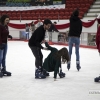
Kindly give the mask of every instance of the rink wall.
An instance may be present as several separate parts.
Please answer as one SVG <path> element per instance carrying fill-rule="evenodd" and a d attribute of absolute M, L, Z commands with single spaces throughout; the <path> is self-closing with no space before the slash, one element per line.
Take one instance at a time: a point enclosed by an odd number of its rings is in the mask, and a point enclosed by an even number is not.
<path fill-rule="evenodd" d="M 97 31 L 97 21 L 95 21 L 95 22 L 91 27 L 87 28 L 83 27 L 82 33 L 83 32 L 88 32 L 93 33 L 91 32 L 96 33 Z M 9 27 L 10 34 L 15 38 L 19 38 L 19 35 L 20 31 L 25 31 L 25 29 L 16 29 Z M 17 20 L 12 20 L 10 21 L 11 23 L 20 24 L 30 23 L 34 20 L 22 20 L 21 23 L 19 19 L 19 21 Z M 63 24 L 69 23 L 69 20 L 58 20 L 60 21 L 56 20 L 52 20 L 52 22 L 56 21 L 58 25 Z M 64 29 L 58 30 L 61 32 L 65 32 L 69 30 L 69 28 Z M 88 22 L 93 19 L 82 19 L 82 21 L 87 22 Z"/>
<path fill-rule="evenodd" d="M 89 28 L 83 27 L 81 37 L 80 36 L 81 42 L 81 46 L 91 48 L 96 48 L 95 40 L 95 36 L 97 31 L 97 24 L 98 24 L 96 20 L 95 23 L 90 27 Z M 25 29 L 16 29 L 9 27 L 10 35 L 12 35 L 14 39 L 20 39 L 21 38 L 20 35 L 20 31 L 25 31 Z M 58 41 L 58 37 L 59 33 L 52 33 L 52 42 L 56 44 L 67 45 L 68 44 L 66 39 L 66 41 L 67 42 L 63 41 L 63 37 L 60 41 Z M 14 20 L 12 20 L 9 22 L 16 24 L 20 24 L 31 23 L 32 21 L 36 21 L 34 20 L 22 20 L 21 22 L 17 20 L 18 21 Z M 52 22 L 56 21 L 57 22 L 57 26 L 58 25 L 69 23 L 69 20 L 52 20 Z M 67 29 L 60 29 L 59 32 L 61 33 L 65 33 L 65 35 L 68 30 L 69 32 L 69 28 L 65 28 Z M 83 22 L 88 22 L 92 20 L 95 20 L 93 19 L 82 19 Z M 51 38 L 49 36 L 49 35 L 47 37 Z M 31 32 L 30 35 L 31 37 Z"/>

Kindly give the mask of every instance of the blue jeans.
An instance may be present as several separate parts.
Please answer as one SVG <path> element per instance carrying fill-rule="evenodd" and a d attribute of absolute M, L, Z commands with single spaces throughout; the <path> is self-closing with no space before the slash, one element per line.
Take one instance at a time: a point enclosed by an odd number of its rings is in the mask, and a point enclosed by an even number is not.
<path fill-rule="evenodd" d="M 0 48 L 0 68 L 2 64 L 3 69 L 4 68 L 6 68 L 6 60 L 7 48 L 7 44 L 5 43 L 6 44 L 2 44 L 4 45 L 4 49 L 2 51 Z"/>
<path fill-rule="evenodd" d="M 29 39 L 29 33 L 27 31 L 26 38 L 28 41 Z"/>
<path fill-rule="evenodd" d="M 80 42 L 80 38 L 76 37 L 70 37 L 68 38 L 69 44 L 69 55 L 71 60 L 72 48 L 73 48 L 73 44 L 75 44 L 75 49 L 76 57 L 76 61 L 80 61 L 79 50 Z"/>

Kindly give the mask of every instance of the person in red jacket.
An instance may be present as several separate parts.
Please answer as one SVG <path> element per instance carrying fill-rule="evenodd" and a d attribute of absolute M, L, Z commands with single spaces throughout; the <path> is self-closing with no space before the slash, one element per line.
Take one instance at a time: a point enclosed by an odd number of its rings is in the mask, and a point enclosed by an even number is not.
<path fill-rule="evenodd" d="M 100 52 L 100 24 L 99 24 L 96 36 L 96 43 L 99 54 Z"/>
<path fill-rule="evenodd" d="M 99 23 L 97 32 L 96 37 L 96 43 L 99 54 L 100 54 L 100 25 Z M 93 80 L 96 82 L 100 82 L 100 75 L 99 77 L 97 77 Z"/>
<path fill-rule="evenodd" d="M 9 16 L 5 15 L 2 15 L 0 19 L 0 77 L 2 77 L 6 75 L 7 76 L 11 76 L 11 73 L 7 71 L 6 70 L 6 61 L 7 47 L 7 38 L 11 38 L 12 40 L 12 36 L 10 35 L 9 34 L 8 26 L 9 20 Z"/>

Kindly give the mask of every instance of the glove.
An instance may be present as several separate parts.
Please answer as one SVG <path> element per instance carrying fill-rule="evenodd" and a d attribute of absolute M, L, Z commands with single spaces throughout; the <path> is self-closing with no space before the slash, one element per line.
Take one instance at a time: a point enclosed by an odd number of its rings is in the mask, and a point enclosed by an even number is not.
<path fill-rule="evenodd" d="M 9 37 L 12 41 L 12 36 L 10 35 L 8 35 L 8 39 Z"/>
<path fill-rule="evenodd" d="M 0 44 L 0 50 L 3 50 L 4 48 L 4 44 Z"/>

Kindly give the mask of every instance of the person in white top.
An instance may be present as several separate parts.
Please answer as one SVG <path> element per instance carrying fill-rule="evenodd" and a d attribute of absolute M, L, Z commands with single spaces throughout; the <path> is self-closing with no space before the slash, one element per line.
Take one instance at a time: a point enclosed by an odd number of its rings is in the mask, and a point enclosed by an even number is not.
<path fill-rule="evenodd" d="M 41 26 L 42 25 L 43 25 L 42 21 L 39 19 L 38 18 L 37 28 Z"/>

